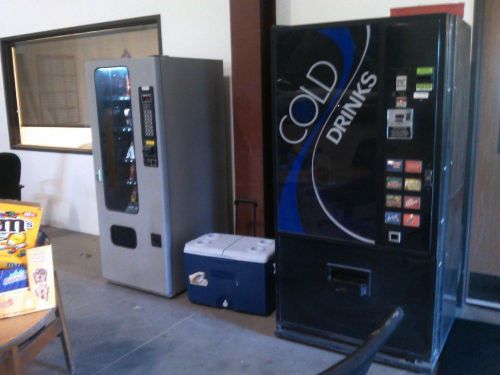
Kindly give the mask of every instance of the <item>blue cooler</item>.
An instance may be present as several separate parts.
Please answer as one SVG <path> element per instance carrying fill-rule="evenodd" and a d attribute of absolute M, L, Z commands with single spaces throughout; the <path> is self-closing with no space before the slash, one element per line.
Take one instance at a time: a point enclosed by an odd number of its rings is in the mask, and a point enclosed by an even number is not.
<path fill-rule="evenodd" d="M 184 250 L 186 281 L 189 298 L 191 302 L 253 314 L 268 315 L 275 309 L 274 269 L 274 240 L 252 237 L 215 233 L 211 233 L 202 236 L 186 244 Z"/>

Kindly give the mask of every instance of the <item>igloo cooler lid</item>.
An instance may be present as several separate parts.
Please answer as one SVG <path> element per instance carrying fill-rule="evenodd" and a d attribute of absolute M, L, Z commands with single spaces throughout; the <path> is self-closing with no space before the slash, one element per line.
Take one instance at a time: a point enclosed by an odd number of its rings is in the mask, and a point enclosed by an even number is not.
<path fill-rule="evenodd" d="M 242 238 L 242 236 L 232 235 L 228 234 L 214 233 L 208 233 L 186 243 L 184 250 L 185 253 L 206 256 L 223 257 L 223 251 L 232 244 L 238 240 Z"/>
<path fill-rule="evenodd" d="M 274 240 L 255 237 L 243 237 L 224 250 L 223 255 L 224 258 L 241 261 L 260 263 L 266 263 L 274 255 L 275 247 Z"/>
<path fill-rule="evenodd" d="M 202 236 L 187 243 L 184 250 L 185 254 L 190 254 L 228 259 L 242 261 L 257 263 L 266 263 L 274 254 L 275 247 L 274 240 L 264 238 L 233 235 L 218 233 L 210 233 Z"/>

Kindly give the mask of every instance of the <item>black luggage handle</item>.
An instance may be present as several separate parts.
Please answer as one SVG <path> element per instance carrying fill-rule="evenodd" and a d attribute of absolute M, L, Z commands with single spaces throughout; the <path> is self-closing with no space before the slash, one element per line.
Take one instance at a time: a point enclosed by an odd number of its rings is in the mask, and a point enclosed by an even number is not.
<path fill-rule="evenodd" d="M 256 215 L 257 201 L 253 200 L 245 199 L 235 199 L 234 203 L 235 207 L 235 212 L 236 220 L 234 233 L 236 234 L 237 233 L 238 221 L 238 209 L 241 203 L 242 204 L 248 204 L 253 206 L 253 235 L 255 238 L 256 234 Z"/>

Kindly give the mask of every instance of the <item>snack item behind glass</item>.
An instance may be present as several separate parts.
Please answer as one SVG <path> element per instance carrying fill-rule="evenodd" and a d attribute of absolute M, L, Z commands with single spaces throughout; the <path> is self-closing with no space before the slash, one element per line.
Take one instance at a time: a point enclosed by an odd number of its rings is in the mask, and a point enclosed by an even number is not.
<path fill-rule="evenodd" d="M 41 221 L 42 211 L 38 204 L 7 200 L 0 200 L 0 269 L 11 268 L 26 264 L 26 250 L 35 246 Z"/>

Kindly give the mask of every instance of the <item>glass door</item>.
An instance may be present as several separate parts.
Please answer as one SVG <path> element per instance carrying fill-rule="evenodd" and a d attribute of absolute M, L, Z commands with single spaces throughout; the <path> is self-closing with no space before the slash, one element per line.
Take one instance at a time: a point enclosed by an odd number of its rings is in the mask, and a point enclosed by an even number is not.
<path fill-rule="evenodd" d="M 98 68 L 95 73 L 95 79 L 99 132 L 101 153 L 104 194 L 106 207 L 111 210 L 135 214 L 139 211 L 139 202 L 136 169 L 136 163 L 133 131 L 129 73 L 127 67 L 113 67 L 111 68 Z"/>

